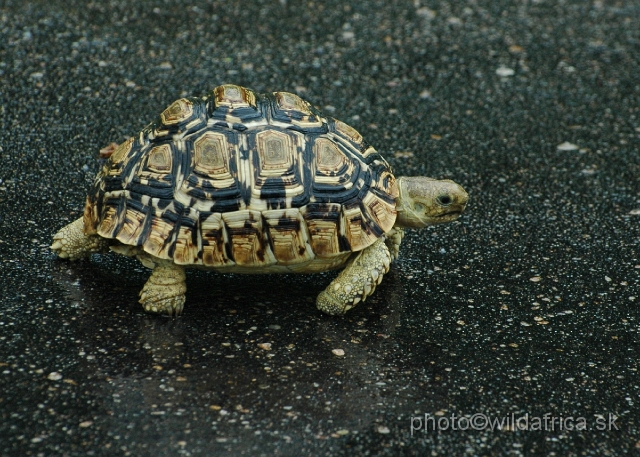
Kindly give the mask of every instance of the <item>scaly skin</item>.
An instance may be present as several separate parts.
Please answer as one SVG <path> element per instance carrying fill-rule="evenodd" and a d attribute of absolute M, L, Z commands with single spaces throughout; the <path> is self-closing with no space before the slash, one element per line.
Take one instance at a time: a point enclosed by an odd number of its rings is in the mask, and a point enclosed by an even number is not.
<path fill-rule="evenodd" d="M 404 230 L 398 227 L 394 227 L 386 236 L 385 243 L 391 255 L 392 262 L 398 259 L 401 242 L 404 236 Z"/>
<path fill-rule="evenodd" d="M 54 241 L 50 248 L 61 258 L 72 260 L 77 260 L 84 257 L 87 257 L 93 253 L 105 252 L 109 250 L 109 240 L 96 235 L 85 235 L 83 218 L 82 217 L 64 227 L 53 236 Z"/>
<path fill-rule="evenodd" d="M 317 308 L 328 314 L 335 315 L 341 315 L 372 294 L 376 287 L 382 280 L 384 274 L 388 272 L 392 257 L 385 243 L 385 238 L 381 237 L 375 243 L 361 251 L 345 269 L 330 284 L 326 289 L 319 294 L 316 302 Z"/>
<path fill-rule="evenodd" d="M 175 265 L 172 261 L 163 261 L 158 263 L 153 270 L 151 275 L 140 293 L 140 298 L 139 302 L 143 305 L 145 311 L 172 316 L 181 314 L 184 306 L 186 289 L 186 277 L 183 266 Z"/>

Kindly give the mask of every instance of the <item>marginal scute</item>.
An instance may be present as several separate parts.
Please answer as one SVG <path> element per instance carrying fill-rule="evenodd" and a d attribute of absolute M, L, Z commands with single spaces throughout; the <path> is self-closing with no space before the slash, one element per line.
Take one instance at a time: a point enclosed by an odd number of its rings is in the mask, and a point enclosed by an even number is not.
<path fill-rule="evenodd" d="M 175 247 L 173 257 L 175 263 L 180 265 L 199 264 L 198 254 L 199 248 L 198 250 L 197 229 L 183 225 L 182 225 L 178 231 L 175 243 Z"/>
<path fill-rule="evenodd" d="M 307 262 L 313 259 L 315 256 L 313 249 L 309 244 L 309 235 L 303 217 L 297 208 L 282 210 L 270 210 L 261 212 L 264 218 L 267 226 L 272 250 L 279 265 L 292 265 Z"/>
<path fill-rule="evenodd" d="M 394 175 L 388 171 L 385 170 L 380 173 L 377 180 L 376 184 L 376 188 L 383 190 L 390 198 L 395 200 L 399 195 L 399 191 L 396 179 Z"/>
<path fill-rule="evenodd" d="M 212 213 L 202 220 L 200 225 L 202 244 L 202 264 L 211 267 L 221 267 L 234 265 L 235 263 L 227 257 L 226 247 L 230 241 L 226 232 L 224 223 L 220 213 Z"/>
<path fill-rule="evenodd" d="M 114 233 L 117 227 L 118 223 L 118 211 L 116 206 L 110 204 L 103 207 L 100 225 L 98 226 L 97 233 L 101 236 L 107 238 L 116 238 Z"/>
<path fill-rule="evenodd" d="M 397 214 L 395 205 L 377 196 L 372 192 L 368 192 L 363 199 L 362 204 L 368 215 L 380 228 L 384 232 L 391 230 L 395 222 Z"/>
<path fill-rule="evenodd" d="M 151 217 L 150 225 L 150 229 L 147 237 L 142 244 L 144 250 L 148 253 L 157 257 L 164 258 L 169 258 L 166 247 L 168 247 L 171 235 L 174 229 L 174 224 L 171 222 L 155 215 Z"/>
<path fill-rule="evenodd" d="M 137 245 L 138 238 L 143 230 L 143 223 L 146 215 L 142 212 L 136 210 L 132 208 L 126 208 L 123 221 L 116 237 L 120 242 L 126 245 Z"/>
<path fill-rule="evenodd" d="M 85 203 L 83 215 L 83 226 L 84 234 L 88 236 L 91 235 L 95 235 L 97 232 L 97 228 L 99 221 L 98 216 L 98 207 L 95 201 L 88 196 L 87 197 Z"/>
<path fill-rule="evenodd" d="M 360 206 L 357 201 L 342 207 L 343 213 L 341 224 L 342 235 L 349 241 L 352 251 L 359 251 L 374 243 L 378 237 L 373 232 L 361 210 Z"/>
<path fill-rule="evenodd" d="M 330 203 L 326 204 L 310 204 L 302 209 L 311 239 L 310 243 L 315 254 L 319 257 L 332 257 L 341 253 L 341 249 L 339 237 L 340 233 L 341 205 L 336 203 Z"/>
<path fill-rule="evenodd" d="M 190 100 L 183 98 L 174 102 L 161 113 L 161 120 L 164 125 L 173 125 L 188 120 L 193 114 L 193 104 Z"/>
<path fill-rule="evenodd" d="M 229 233 L 233 260 L 240 266 L 266 266 L 275 264 L 276 260 L 267 241 L 265 240 L 260 211 L 243 210 L 227 213 L 223 213 L 222 217 Z"/>

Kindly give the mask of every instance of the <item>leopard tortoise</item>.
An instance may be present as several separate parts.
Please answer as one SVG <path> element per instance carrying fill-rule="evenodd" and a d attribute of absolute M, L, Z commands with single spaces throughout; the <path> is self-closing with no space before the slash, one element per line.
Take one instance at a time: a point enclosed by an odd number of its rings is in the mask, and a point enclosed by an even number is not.
<path fill-rule="evenodd" d="M 140 293 L 140 302 L 148 312 L 178 315 L 184 307 L 186 287 L 185 267 L 211 269 L 221 273 L 312 273 L 345 268 L 317 298 L 317 308 L 329 314 L 342 314 L 370 296 L 398 254 L 404 228 L 417 228 L 453 221 L 464 211 L 469 195 L 454 181 L 419 177 L 394 177 L 387 161 L 350 126 L 327 116 L 295 94 L 284 92 L 261 94 L 237 85 L 221 85 L 203 97 L 182 98 L 169 105 L 156 120 L 133 137 L 103 155 L 110 157 L 99 173 L 86 200 L 83 217 L 62 228 L 53 238 L 52 250 L 62 258 L 73 260 L 109 250 L 137 258 L 153 272 Z"/>

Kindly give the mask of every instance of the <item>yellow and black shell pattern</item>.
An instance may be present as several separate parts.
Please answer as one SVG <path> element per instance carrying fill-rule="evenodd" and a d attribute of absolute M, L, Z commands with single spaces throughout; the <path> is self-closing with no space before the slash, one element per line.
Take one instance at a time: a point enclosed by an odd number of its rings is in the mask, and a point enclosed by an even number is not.
<path fill-rule="evenodd" d="M 323 115 L 318 110 L 295 94 L 284 92 L 261 94 L 240 86 L 221 85 L 205 96 L 179 99 L 164 110 L 157 120 L 115 149 L 97 177 L 85 207 L 85 232 L 142 248 L 146 253 L 184 265 L 231 271 L 258 272 L 314 272 L 341 266 L 352 252 L 364 249 L 393 227 L 396 218 L 395 201 L 397 194 L 395 179 L 387 162 L 351 126 Z"/>

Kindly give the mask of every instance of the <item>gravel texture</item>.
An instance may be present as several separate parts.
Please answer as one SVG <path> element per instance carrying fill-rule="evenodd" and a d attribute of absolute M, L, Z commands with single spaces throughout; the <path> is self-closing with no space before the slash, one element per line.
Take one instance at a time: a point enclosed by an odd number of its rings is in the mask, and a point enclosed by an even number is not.
<path fill-rule="evenodd" d="M 640 286 L 640 6 L 635 1 L 333 1 L 40 1 L 0 1 L 0 364 L 0 456 L 390 455 L 567 456 L 637 455 L 640 450 L 639 324 Z M 99 166 L 98 149 L 136 133 L 177 97 L 203 93 L 224 82 L 245 85 L 259 91 L 293 91 L 358 129 L 393 165 L 397 173 L 453 178 L 470 192 L 470 206 L 458 223 L 407 233 L 399 259 L 372 298 L 340 319 L 320 314 L 313 301 L 334 275 L 246 277 L 189 271 L 185 314 L 176 319 L 146 315 L 136 298 L 149 273 L 138 262 L 111 254 L 75 264 L 58 260 L 47 248 L 55 231 L 81 214 L 84 196 Z M 528 417 L 530 430 L 500 430 L 451 419 L 453 415 L 502 421 Z M 426 416 L 434 418 L 427 432 L 417 429 Z M 546 430 L 531 430 L 547 414 Z"/>

